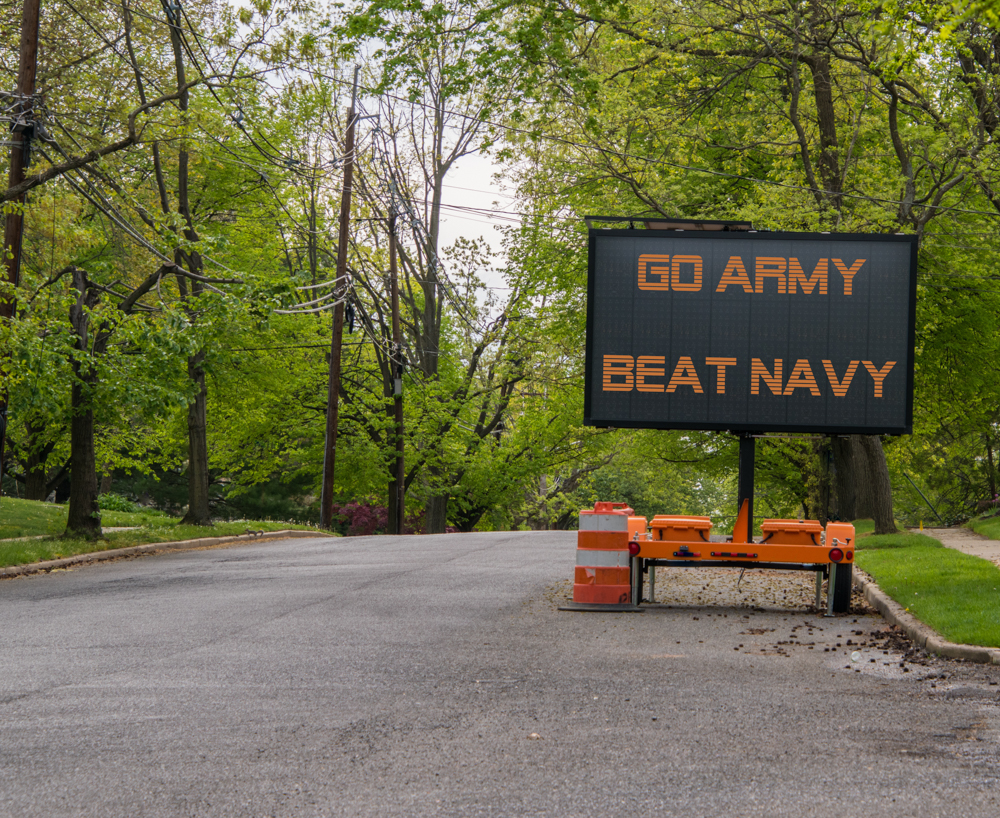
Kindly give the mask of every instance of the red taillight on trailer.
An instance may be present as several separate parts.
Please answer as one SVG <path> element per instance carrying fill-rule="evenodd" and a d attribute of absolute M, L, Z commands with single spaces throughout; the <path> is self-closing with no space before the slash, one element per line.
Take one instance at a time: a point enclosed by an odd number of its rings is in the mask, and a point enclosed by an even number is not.
<path fill-rule="evenodd" d="M 631 556 L 634 557 L 638 556 L 640 552 L 640 547 L 639 543 L 635 541 L 630 541 L 628 547 L 628 549 Z"/>
<path fill-rule="evenodd" d="M 846 555 L 846 559 L 849 561 L 853 560 L 853 552 L 851 551 L 847 551 Z"/>
<path fill-rule="evenodd" d="M 841 562 L 844 557 L 843 551 L 839 548 L 832 548 L 829 553 L 829 558 L 832 562 L 837 563 Z"/>

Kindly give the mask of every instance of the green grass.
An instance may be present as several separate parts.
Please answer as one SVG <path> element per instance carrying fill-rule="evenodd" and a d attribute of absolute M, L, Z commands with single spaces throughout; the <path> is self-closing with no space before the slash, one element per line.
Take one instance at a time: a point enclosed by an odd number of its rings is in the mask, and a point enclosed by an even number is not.
<path fill-rule="evenodd" d="M 859 537 L 870 534 L 874 531 L 874 520 L 870 519 L 853 520 L 853 525 L 855 526 L 856 536 Z"/>
<path fill-rule="evenodd" d="M 933 538 L 917 533 L 900 534 L 859 536 L 856 542 L 856 564 L 875 579 L 881 589 L 920 620 L 952 642 L 1000 648 L 1000 568 L 986 560 L 946 548 Z"/>
<path fill-rule="evenodd" d="M 0 501 L 0 539 L 6 539 L 29 536 L 60 534 L 65 529 L 67 506 L 3 497 Z"/>
<path fill-rule="evenodd" d="M 1000 516 L 973 519 L 969 522 L 969 526 L 976 532 L 991 539 L 1000 539 Z"/>
<path fill-rule="evenodd" d="M 248 529 L 265 532 L 291 529 L 312 530 L 311 526 L 279 521 L 245 521 L 219 522 L 210 527 L 179 525 L 179 518 L 172 518 L 162 512 L 147 510 L 136 512 L 102 512 L 103 528 L 135 526 L 131 531 L 108 532 L 98 541 L 62 537 L 66 522 L 66 506 L 3 497 L 0 501 L 0 567 L 23 564 L 66 557 L 79 554 L 134 546 L 144 544 L 243 534 Z M 12 542 L 15 537 L 39 537 L 43 538 Z"/>

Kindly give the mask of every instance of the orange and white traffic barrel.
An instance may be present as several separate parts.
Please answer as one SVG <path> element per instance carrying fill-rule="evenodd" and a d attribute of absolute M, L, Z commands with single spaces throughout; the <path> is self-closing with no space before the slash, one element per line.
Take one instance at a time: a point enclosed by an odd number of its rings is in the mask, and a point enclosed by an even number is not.
<path fill-rule="evenodd" d="M 630 559 L 628 544 L 632 533 L 636 528 L 638 518 L 632 517 L 633 511 L 623 503 L 597 502 L 593 510 L 580 511 L 578 537 L 577 564 L 575 569 L 573 602 L 587 604 L 631 604 Z M 644 518 L 641 527 L 645 528 Z"/>

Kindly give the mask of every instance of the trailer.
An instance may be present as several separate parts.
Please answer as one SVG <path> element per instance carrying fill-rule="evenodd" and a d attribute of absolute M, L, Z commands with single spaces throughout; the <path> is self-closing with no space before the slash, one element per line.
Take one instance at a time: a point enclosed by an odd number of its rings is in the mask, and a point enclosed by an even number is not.
<path fill-rule="evenodd" d="M 633 610 L 643 603 L 655 603 L 655 567 L 662 566 L 684 568 L 729 568 L 810 571 L 816 574 L 816 608 L 822 610 L 822 586 L 827 579 L 826 616 L 848 612 L 852 586 L 856 531 L 852 523 L 828 522 L 825 527 L 817 520 L 763 519 L 760 538 L 751 535 L 749 498 L 743 502 L 731 536 L 711 536 L 712 522 L 709 517 L 682 515 L 657 515 L 649 522 L 622 503 L 597 502 L 593 510 L 581 510 L 572 610 Z M 648 577 L 648 596 L 643 599 L 644 577 Z"/>
<path fill-rule="evenodd" d="M 635 608 L 642 602 L 643 576 L 650 577 L 649 600 L 655 600 L 655 567 L 769 569 L 814 571 L 819 609 L 824 578 L 827 582 L 826 612 L 831 615 L 849 610 L 856 534 L 850 523 L 809 520 L 762 519 L 760 536 L 754 538 L 754 468 L 756 440 L 773 436 L 899 435 L 912 433 L 918 238 L 914 235 L 772 232 L 755 230 L 750 223 L 589 215 L 587 309 L 583 424 L 593 427 L 712 431 L 736 435 L 740 445 L 733 536 L 712 536 L 710 518 L 663 514 L 646 521 L 621 504 L 603 503 L 581 513 L 574 590 L 575 609 Z"/>
<path fill-rule="evenodd" d="M 853 575 L 855 528 L 850 523 L 830 522 L 824 527 L 818 520 L 764 519 L 761 524 L 762 536 L 754 539 L 749 532 L 749 503 L 745 500 L 731 537 L 711 537 L 711 518 L 674 515 L 657 515 L 648 523 L 648 531 L 640 531 L 641 524 L 632 526 L 636 532 L 628 544 L 630 559 L 630 597 L 634 604 L 655 601 L 655 567 L 764 569 L 810 571 L 816 574 L 816 608 L 821 609 L 823 580 L 827 580 L 826 614 L 846 613 L 849 607 Z M 644 601 L 642 594 L 644 576 L 648 576 L 648 597 Z M 632 518 L 643 523 L 645 518 Z"/>

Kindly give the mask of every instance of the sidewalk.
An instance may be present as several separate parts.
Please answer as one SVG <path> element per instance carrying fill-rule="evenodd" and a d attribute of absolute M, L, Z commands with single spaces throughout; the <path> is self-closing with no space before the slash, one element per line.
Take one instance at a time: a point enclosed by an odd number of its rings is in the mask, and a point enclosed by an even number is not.
<path fill-rule="evenodd" d="M 926 528 L 921 532 L 913 531 L 917 533 L 923 533 L 940 541 L 945 546 L 975 556 L 989 560 L 1000 566 L 1000 540 L 991 540 L 967 528 L 956 527 L 952 528 Z"/>

